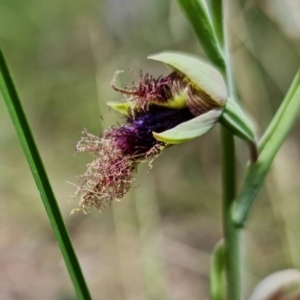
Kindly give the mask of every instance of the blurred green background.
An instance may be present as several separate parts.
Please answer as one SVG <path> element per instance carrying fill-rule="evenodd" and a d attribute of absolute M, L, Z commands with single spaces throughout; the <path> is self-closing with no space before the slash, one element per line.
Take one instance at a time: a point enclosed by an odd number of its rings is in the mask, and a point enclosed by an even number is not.
<path fill-rule="evenodd" d="M 47 171 L 88 283 L 93 299 L 123 300 L 166 299 L 208 299 L 209 255 L 214 245 L 222 237 L 221 218 L 221 179 L 219 125 L 207 135 L 189 143 L 172 147 L 156 160 L 150 174 L 145 164 L 139 167 L 138 179 L 130 193 L 120 202 L 114 202 L 112 210 L 100 214 L 94 210 L 88 215 L 77 214 L 69 217 L 70 210 L 78 205 L 68 201 L 75 188 L 65 181 L 78 182 L 76 176 L 83 173 L 86 165 L 92 158 L 84 154 L 74 155 L 74 144 L 80 137 L 82 128 L 87 128 L 91 133 L 99 134 L 102 129 L 122 120 L 105 106 L 105 102 L 121 98 L 109 85 L 115 70 L 142 69 L 155 75 L 168 74 L 164 66 L 146 59 L 147 55 L 166 50 L 179 50 L 204 56 L 195 36 L 174 0 L 98 0 L 81 1 L 35 0 L 0 0 L 0 39 Z M 75 299 L 73 289 L 37 190 L 2 98 L 0 98 L 0 299 Z M 228 29 L 233 63 L 239 94 L 244 105 L 255 122 L 258 135 L 262 134 L 278 107 L 300 63 L 300 4 L 298 0 L 235 1 L 228 1 L 226 24 Z M 251 213 L 244 237 L 246 290 L 248 295 L 257 282 L 271 272 L 290 267 L 300 268 L 300 175 L 300 125 L 299 120 L 277 156 L 263 190 Z M 249 152 L 244 144 L 237 141 L 239 184 Z M 123 84 L 132 80 L 132 74 L 128 72 L 120 76 Z"/>

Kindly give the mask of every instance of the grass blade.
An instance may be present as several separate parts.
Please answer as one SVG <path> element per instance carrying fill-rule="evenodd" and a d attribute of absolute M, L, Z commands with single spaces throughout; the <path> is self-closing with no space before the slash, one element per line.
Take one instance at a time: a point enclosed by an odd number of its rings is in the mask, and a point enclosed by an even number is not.
<path fill-rule="evenodd" d="M 249 166 L 246 175 L 244 183 L 233 213 L 233 217 L 237 225 L 242 226 L 246 219 L 251 206 L 257 195 L 269 170 L 273 160 L 289 132 L 295 121 L 300 108 L 300 70 L 299 70 L 288 92 L 266 132 L 259 145 L 260 153 L 257 162 Z"/>
<path fill-rule="evenodd" d="M 223 54 L 217 40 L 207 8 L 202 0 L 177 0 L 180 6 L 193 28 L 206 54 L 211 61 L 224 73 L 225 68 L 225 64 Z"/>
<path fill-rule="evenodd" d="M 72 281 L 77 294 L 77 298 L 87 300 L 91 299 L 88 289 L 79 264 L 69 236 L 62 217 L 41 159 L 36 145 L 28 123 L 16 90 L 8 69 L 2 50 L 0 48 L 0 90 L 2 93 L 21 144 L 43 202 L 50 222 L 70 275 Z"/>

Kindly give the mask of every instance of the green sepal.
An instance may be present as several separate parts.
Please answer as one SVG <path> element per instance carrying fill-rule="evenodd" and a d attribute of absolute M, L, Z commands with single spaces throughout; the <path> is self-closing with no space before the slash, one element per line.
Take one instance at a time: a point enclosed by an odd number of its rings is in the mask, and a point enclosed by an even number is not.
<path fill-rule="evenodd" d="M 246 142 L 255 143 L 255 135 L 253 127 L 247 116 L 245 115 L 243 111 L 240 107 L 237 102 L 229 98 L 225 105 L 223 114 L 220 119 L 220 123 L 226 127 L 228 129 L 235 135 L 246 141 Z"/>
<path fill-rule="evenodd" d="M 178 52 L 165 52 L 150 56 L 147 58 L 154 60 L 162 62 L 166 64 L 172 68 L 179 71 L 187 76 L 190 81 L 198 88 L 203 91 L 208 95 L 215 101 L 216 105 L 223 106 L 227 98 L 227 89 L 223 78 L 219 72 L 214 68 L 208 64 L 204 62 L 197 57 L 191 55 Z"/>
<path fill-rule="evenodd" d="M 186 122 L 184 122 L 173 128 L 160 133 L 153 132 L 153 136 L 158 140 L 170 144 L 179 144 L 191 140 L 195 138 L 203 135 L 206 133 L 215 125 L 222 113 L 222 109 L 213 109 L 201 115 Z"/>
<path fill-rule="evenodd" d="M 110 102 L 106 103 L 106 104 L 122 114 L 123 114 L 127 115 L 131 107 L 131 102 Z"/>

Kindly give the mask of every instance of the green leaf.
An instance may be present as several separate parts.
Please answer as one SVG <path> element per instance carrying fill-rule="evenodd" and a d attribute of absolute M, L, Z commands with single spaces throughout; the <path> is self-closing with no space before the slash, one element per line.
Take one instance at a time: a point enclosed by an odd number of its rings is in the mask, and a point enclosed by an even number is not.
<path fill-rule="evenodd" d="M 274 158 L 291 129 L 297 117 L 300 107 L 300 70 L 299 70 L 288 92 L 276 114 L 269 126 L 264 136 L 259 144 L 260 153 L 257 161 L 253 164 L 248 166 L 243 186 L 234 208 L 233 211 L 233 219 L 238 226 L 242 226 L 246 219 L 252 204 L 254 201 L 262 185 Z"/>
<path fill-rule="evenodd" d="M 259 146 L 259 150 L 262 151 L 265 146 L 272 136 L 276 130 L 282 116 L 285 112 L 286 108 L 290 105 L 290 102 L 297 89 L 299 88 L 300 82 L 300 71 L 298 71 L 288 91 L 282 104 L 279 108 L 268 127 L 260 141 Z M 288 127 L 288 125 L 290 123 L 286 123 Z M 280 125 L 283 126 L 284 124 Z"/>
<path fill-rule="evenodd" d="M 38 189 L 44 204 L 51 225 L 67 267 L 77 295 L 77 298 L 83 300 L 87 300 L 91 299 L 90 295 L 73 247 L 62 217 L 45 170 L 23 109 L 3 55 L 0 48 L 0 90 L 2 93 L 23 149 Z"/>
<path fill-rule="evenodd" d="M 197 57 L 191 55 L 178 52 L 163 52 L 158 54 L 149 56 L 148 58 L 154 60 L 162 62 L 166 64 L 172 68 L 178 70 L 187 76 L 196 86 L 202 90 L 207 94 L 219 105 L 224 105 L 227 98 L 227 91 L 225 83 L 223 78 L 221 74 L 214 68 Z"/>
<path fill-rule="evenodd" d="M 106 104 L 122 114 L 123 114 L 127 115 L 129 110 L 131 106 L 131 103 L 129 102 L 122 102 L 124 103 L 120 102 L 121 103 L 115 102 L 107 102 Z"/>
<path fill-rule="evenodd" d="M 225 265 L 225 249 L 224 242 L 222 239 L 221 241 L 217 243 L 213 251 L 211 259 L 210 270 L 210 299 L 213 300 L 224 300 L 226 294 L 224 289 L 225 289 L 224 275 Z"/>
<path fill-rule="evenodd" d="M 179 4 L 185 15 L 191 24 L 208 58 L 217 66 L 223 71 L 225 70 L 225 63 L 223 54 L 219 46 L 215 32 L 212 25 L 211 19 L 204 1 L 202 0 L 176 0 Z"/>
<path fill-rule="evenodd" d="M 158 140 L 170 144 L 178 144 L 183 143 L 200 136 L 206 133 L 215 125 L 222 113 L 222 109 L 214 109 L 197 117 L 186 122 L 182 123 L 175 127 L 169 130 L 163 131 L 165 132 L 159 133 L 153 132 L 153 136 Z"/>

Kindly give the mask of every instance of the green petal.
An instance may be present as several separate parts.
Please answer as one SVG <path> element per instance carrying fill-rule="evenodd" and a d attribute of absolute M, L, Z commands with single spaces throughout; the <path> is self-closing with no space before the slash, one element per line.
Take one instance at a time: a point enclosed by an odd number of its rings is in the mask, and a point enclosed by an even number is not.
<path fill-rule="evenodd" d="M 224 105 L 227 98 L 227 91 L 225 83 L 223 78 L 219 72 L 211 66 L 205 63 L 197 57 L 191 55 L 185 54 L 178 52 L 165 52 L 150 56 L 148 58 L 153 60 L 160 61 L 168 65 L 173 69 L 178 70 L 186 75 L 196 86 L 202 90 L 212 98 L 219 105 Z"/>
<path fill-rule="evenodd" d="M 163 131 L 165 132 L 159 133 L 153 132 L 153 136 L 158 140 L 170 144 L 179 144 L 190 140 L 200 136 L 208 132 L 215 124 L 218 120 L 222 113 L 222 109 L 215 109 L 203 114 L 186 122 L 182 123 L 175 127 L 169 130 Z"/>
<path fill-rule="evenodd" d="M 127 115 L 129 110 L 131 106 L 131 103 L 129 102 L 117 103 L 119 102 L 107 102 L 109 103 L 105 103 L 109 106 L 121 113 Z"/>

